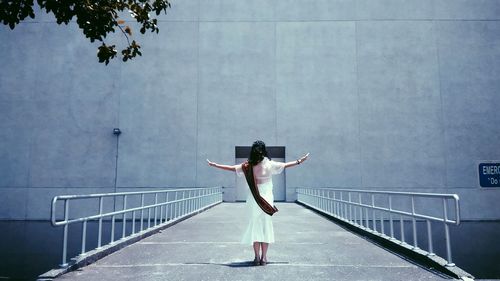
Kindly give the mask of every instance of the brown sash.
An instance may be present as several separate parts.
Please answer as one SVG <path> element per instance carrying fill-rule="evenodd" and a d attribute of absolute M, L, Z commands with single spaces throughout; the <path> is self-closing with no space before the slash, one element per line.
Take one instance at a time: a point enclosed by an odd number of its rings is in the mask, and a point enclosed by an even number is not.
<path fill-rule="evenodd" d="M 260 196 L 256 183 L 253 172 L 253 166 L 247 162 L 243 163 L 242 165 L 242 169 L 245 175 L 246 180 L 253 196 L 256 202 L 263 211 L 267 214 L 271 216 L 276 212 L 279 210 L 274 206 L 270 205 L 264 198 Z"/>

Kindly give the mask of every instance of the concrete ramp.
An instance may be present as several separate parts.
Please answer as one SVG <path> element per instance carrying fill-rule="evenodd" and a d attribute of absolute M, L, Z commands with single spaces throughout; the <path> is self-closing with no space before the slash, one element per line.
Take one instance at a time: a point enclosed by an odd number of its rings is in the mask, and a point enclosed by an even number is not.
<path fill-rule="evenodd" d="M 443 280 L 448 278 L 431 272 L 352 233 L 308 209 L 294 203 L 281 203 L 276 206 L 281 210 L 273 217 L 277 243 L 271 245 L 268 254 L 269 262 L 267 266 L 252 266 L 253 252 L 252 247 L 239 244 L 239 239 L 246 225 L 244 218 L 245 206 L 241 203 L 223 203 L 176 225 L 110 255 L 88 266 L 61 276 L 57 280 L 230 280 L 301 280 L 426 280 Z"/>

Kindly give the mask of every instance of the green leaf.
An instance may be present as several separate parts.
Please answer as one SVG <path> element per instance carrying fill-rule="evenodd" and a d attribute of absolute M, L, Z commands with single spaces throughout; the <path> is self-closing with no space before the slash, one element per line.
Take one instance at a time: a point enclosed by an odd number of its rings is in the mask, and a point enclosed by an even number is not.
<path fill-rule="evenodd" d="M 74 19 L 84 36 L 91 42 L 99 41 L 103 42 L 98 48 L 97 53 L 98 61 L 107 65 L 111 59 L 115 59 L 117 52 L 114 45 L 107 46 L 103 41 L 109 33 L 115 32 L 115 27 L 125 23 L 125 21 L 118 18 L 118 14 L 123 11 L 128 10 L 140 27 L 140 31 L 143 35 L 147 30 L 158 33 L 157 19 L 152 17 L 151 15 L 159 16 L 161 12 L 167 13 L 167 8 L 172 8 L 168 0 L 97 0 L 87 1 L 65 0 L 36 0 L 37 5 L 48 14 L 53 14 L 58 24 L 68 24 Z M 15 28 L 19 22 L 25 20 L 28 16 L 35 19 L 35 14 L 33 10 L 34 0 L 0 0 L 0 21 L 11 29 Z M 132 29 L 126 25 L 123 36 L 123 40 L 119 41 L 120 45 L 128 46 L 123 56 L 123 61 L 127 61 L 138 55 L 143 55 L 139 50 L 140 46 L 134 41 L 130 45 L 128 36 L 132 36 Z"/>

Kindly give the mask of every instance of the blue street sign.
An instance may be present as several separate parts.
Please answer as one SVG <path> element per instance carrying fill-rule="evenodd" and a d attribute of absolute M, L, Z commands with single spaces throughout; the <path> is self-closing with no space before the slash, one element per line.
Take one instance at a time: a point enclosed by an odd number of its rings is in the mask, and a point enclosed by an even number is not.
<path fill-rule="evenodd" d="M 480 186 L 483 187 L 500 187 L 500 163 L 480 163 L 479 166 L 479 172 Z"/>

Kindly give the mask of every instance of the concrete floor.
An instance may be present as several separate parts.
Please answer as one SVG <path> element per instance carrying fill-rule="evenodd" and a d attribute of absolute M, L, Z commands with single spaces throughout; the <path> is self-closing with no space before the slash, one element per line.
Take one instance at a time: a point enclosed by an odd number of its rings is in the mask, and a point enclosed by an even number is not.
<path fill-rule="evenodd" d="M 268 266 L 252 266 L 253 252 L 252 247 L 239 244 L 240 237 L 246 225 L 244 218 L 244 203 L 223 203 L 161 232 L 112 254 L 86 267 L 59 277 L 57 280 L 247 280 L 427 280 L 442 280 L 447 278 L 428 271 L 340 227 L 334 223 L 308 209 L 294 203 L 278 203 L 279 212 L 273 216 L 275 231 L 276 243 L 271 245 L 268 254 L 269 262 Z"/>

